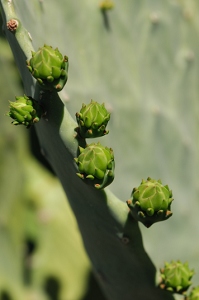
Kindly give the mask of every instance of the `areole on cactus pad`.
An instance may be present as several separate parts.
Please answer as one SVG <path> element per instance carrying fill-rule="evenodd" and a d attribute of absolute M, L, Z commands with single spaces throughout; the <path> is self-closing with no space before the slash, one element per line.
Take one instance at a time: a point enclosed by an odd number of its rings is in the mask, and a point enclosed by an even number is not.
<path fill-rule="evenodd" d="M 171 204 L 173 200 L 172 196 L 172 192 L 167 185 L 163 186 L 161 181 L 152 179 L 149 176 L 146 181 L 143 180 L 138 188 L 134 188 L 131 195 L 131 199 L 126 202 L 130 209 L 130 211 L 135 220 L 142 222 L 146 227 L 150 227 L 153 223 L 165 220 L 172 216 L 172 213 L 170 209 Z"/>
<path fill-rule="evenodd" d="M 80 154 L 75 160 L 77 164 L 79 171 L 77 174 L 82 180 L 98 189 L 104 188 L 112 182 L 114 178 L 114 165 L 115 167 L 113 150 L 110 148 L 102 146 L 100 143 L 93 143 L 84 148 L 79 147 Z"/>

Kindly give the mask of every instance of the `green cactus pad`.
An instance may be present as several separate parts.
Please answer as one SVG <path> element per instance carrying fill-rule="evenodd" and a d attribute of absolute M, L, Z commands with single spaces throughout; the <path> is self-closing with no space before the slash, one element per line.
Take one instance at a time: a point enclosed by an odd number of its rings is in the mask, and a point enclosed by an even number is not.
<path fill-rule="evenodd" d="M 142 222 L 148 229 L 153 223 L 165 220 L 172 216 L 172 212 L 170 211 L 170 207 L 173 200 L 172 193 L 169 189 L 167 185 L 163 186 L 160 180 L 154 180 L 149 177 L 148 176 L 147 181 L 143 180 L 138 188 L 134 188 L 131 195 L 131 199 L 127 201 L 127 205 L 129 206 L 132 216 L 138 221 Z"/>
<path fill-rule="evenodd" d="M 32 52 L 32 58 L 27 62 L 27 66 L 32 75 L 44 89 L 51 90 L 61 91 L 66 83 L 68 76 L 68 57 L 61 54 L 58 49 L 53 49 L 51 46 L 45 45 L 36 52 Z"/>
<path fill-rule="evenodd" d="M 105 188 L 107 186 L 113 181 L 114 177 L 114 157 L 113 150 L 103 146 L 99 143 L 93 143 L 89 145 L 85 148 L 86 149 L 79 147 L 80 151 L 80 155 L 75 160 L 78 166 L 79 171 L 78 176 L 87 183 L 90 184 L 96 188 L 99 189 Z"/>
<path fill-rule="evenodd" d="M 191 290 L 191 292 L 190 294 L 187 298 L 186 296 L 186 300 L 199 300 L 199 286 L 195 287 Z"/>
<path fill-rule="evenodd" d="M 28 128 L 39 121 L 42 115 L 42 109 L 38 102 L 32 98 L 25 95 L 24 96 L 16 97 L 15 96 L 16 100 L 15 102 L 10 102 L 10 111 L 6 115 L 10 117 L 15 120 L 11 124 L 18 125 L 24 125 Z"/>
<path fill-rule="evenodd" d="M 81 109 L 79 113 L 76 113 L 76 117 L 78 125 L 77 131 L 80 136 L 84 138 L 93 138 L 102 136 L 108 134 L 108 131 L 106 131 L 106 127 L 108 122 L 110 118 L 110 114 L 106 109 L 104 105 L 105 104 L 100 104 L 91 100 L 91 102 L 87 105 L 83 104 Z"/>
<path fill-rule="evenodd" d="M 171 263 L 165 263 L 164 269 L 160 269 L 161 275 L 161 279 L 160 288 L 167 290 L 173 292 L 171 293 L 185 294 L 187 290 L 191 284 L 191 279 L 194 273 L 194 271 L 189 269 L 188 263 L 184 263 L 184 264 L 179 261 L 171 261 Z"/>

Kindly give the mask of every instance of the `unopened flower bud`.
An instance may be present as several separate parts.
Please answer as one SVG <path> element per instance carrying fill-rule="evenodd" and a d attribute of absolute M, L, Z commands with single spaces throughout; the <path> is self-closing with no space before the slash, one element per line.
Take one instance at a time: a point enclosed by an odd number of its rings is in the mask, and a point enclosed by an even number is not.
<path fill-rule="evenodd" d="M 89 145 L 84 149 L 80 147 L 80 154 L 75 160 L 77 164 L 79 171 L 77 174 L 82 180 L 98 189 L 104 188 L 112 182 L 114 178 L 114 159 L 113 150 L 110 148 L 104 147 L 99 143 L 93 143 Z"/>
<path fill-rule="evenodd" d="M 81 109 L 79 113 L 76 113 L 76 117 L 78 125 L 79 126 L 77 130 L 81 137 L 86 138 L 93 138 L 102 136 L 107 134 L 109 132 L 107 131 L 106 130 L 106 126 L 110 118 L 110 113 L 108 113 L 104 105 L 105 104 L 100 104 L 91 100 L 91 102 L 87 105 L 83 104 Z"/>
<path fill-rule="evenodd" d="M 58 49 L 53 49 L 51 46 L 45 45 L 36 52 L 32 52 L 32 57 L 27 63 L 28 68 L 32 75 L 36 79 L 43 89 L 61 91 L 66 83 L 68 76 L 68 57 L 61 54 Z"/>
<path fill-rule="evenodd" d="M 144 179 L 138 188 L 134 188 L 132 192 L 131 199 L 126 202 L 129 207 L 131 213 L 135 220 L 142 222 L 146 227 L 150 227 L 153 223 L 165 220 L 171 217 L 172 213 L 170 209 L 171 204 L 173 200 L 172 196 L 172 192 L 167 185 L 163 186 L 160 180 L 154 180 L 149 177 L 146 181 Z"/>

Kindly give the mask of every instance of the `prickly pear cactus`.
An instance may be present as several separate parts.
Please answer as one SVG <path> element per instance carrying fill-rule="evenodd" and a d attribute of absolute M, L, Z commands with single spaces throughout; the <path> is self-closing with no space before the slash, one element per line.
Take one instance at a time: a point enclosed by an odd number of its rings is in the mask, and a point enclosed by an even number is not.
<path fill-rule="evenodd" d="M 64 56 L 59 52 L 58 48 L 54 49 L 50 46 L 44 44 L 44 46 L 40 48 L 37 52 L 32 52 L 32 58 L 27 61 L 27 66 L 29 70 L 35 79 L 37 79 L 38 83 L 45 89 L 60 91 L 62 90 L 67 80 L 68 76 L 68 58 L 66 55 Z"/>
<path fill-rule="evenodd" d="M 10 111 L 6 114 L 10 117 L 15 120 L 12 123 L 15 125 L 24 125 L 28 128 L 39 121 L 43 112 L 42 113 L 42 108 L 37 101 L 36 101 L 30 97 L 28 97 L 26 95 L 19 97 L 15 97 L 17 101 L 13 102 L 10 101 Z"/>
<path fill-rule="evenodd" d="M 161 181 L 152 179 L 148 177 L 146 181 L 143 180 L 138 188 L 134 188 L 132 194 L 132 199 L 128 200 L 127 203 L 130 209 L 132 216 L 137 220 L 143 223 L 146 227 L 150 227 L 153 223 L 165 220 L 172 216 L 171 208 L 170 207 L 173 200 L 172 196 L 172 192 L 170 191 L 168 186 L 163 186 Z"/>
<path fill-rule="evenodd" d="M 161 178 L 162 182 L 167 182 L 172 189 L 175 199 L 172 209 L 175 215 L 166 222 L 157 223 L 149 229 L 140 226 L 147 252 L 158 268 L 164 260 L 171 260 L 174 256 L 195 266 L 196 275 L 193 280 L 198 284 L 199 277 L 198 256 L 196 251 L 199 247 L 199 241 L 195 237 L 198 233 L 198 157 L 197 130 L 199 123 L 197 110 L 198 104 L 198 81 L 199 73 L 196 62 L 199 51 L 197 40 L 199 29 L 197 18 L 198 6 L 197 1 L 148 1 L 140 0 L 114 1 L 114 8 L 107 13 L 105 18 L 99 5 L 100 1 L 82 1 L 76 6 L 73 1 L 60 0 L 59 5 L 53 1 L 26 1 L 22 0 L 15 3 L 16 9 L 19 17 L 32 36 L 33 42 L 36 49 L 45 43 L 58 47 L 61 51 L 65 50 L 70 59 L 70 80 L 60 95 L 73 117 L 81 105 L 92 98 L 98 101 L 104 101 L 112 112 L 109 127 L 111 133 L 103 138 L 106 145 L 113 148 L 117 165 L 114 182 L 110 185 L 110 189 L 124 201 L 128 198 L 133 186 L 138 186 L 141 178 L 145 178 L 149 175 L 153 178 Z M 46 128 L 45 134 L 40 132 L 40 140 L 44 141 L 49 132 Z M 102 283 L 106 282 L 103 272 L 99 272 L 98 276 Z M 64 165 L 64 161 L 59 161 L 60 151 L 53 162 Z M 87 250 L 92 255 L 94 249 L 87 244 Z M 49 16 L 53 16 L 58 22 L 49 22 Z M 123 230 L 119 230 L 114 236 L 123 236 Z M 121 276 L 117 284 L 113 286 L 120 288 Z M 123 219 L 122 208 L 118 218 Z M 49 147 L 46 151 L 46 157 L 49 157 Z M 55 117 L 54 124 L 58 123 L 59 119 Z M 108 271 L 115 267 L 112 263 Z M 56 115 L 54 110 L 50 116 Z M 78 208 L 74 205 L 77 214 Z M 168 248 L 168 239 L 171 246 Z M 62 8 L 67 5 L 67 9 Z M 86 28 L 81 25 L 86 24 Z"/>
<path fill-rule="evenodd" d="M 194 271 L 189 268 L 188 263 L 184 263 L 184 264 L 179 261 L 173 261 L 169 263 L 166 262 L 164 267 L 165 268 L 160 270 L 161 272 L 161 277 L 162 281 L 160 285 L 161 288 L 170 291 L 174 293 L 185 294 L 187 290 L 191 284 L 191 279 L 194 273 Z"/>
<path fill-rule="evenodd" d="M 80 147 L 80 154 L 75 160 L 78 166 L 79 172 L 77 174 L 81 179 L 99 189 L 105 188 L 107 186 L 113 181 L 114 177 L 114 166 L 115 168 L 113 150 L 103 146 L 99 143 L 93 143 L 88 145 L 85 149 Z"/>
<path fill-rule="evenodd" d="M 105 135 L 109 133 L 106 129 L 107 124 L 110 119 L 110 115 L 103 104 L 100 105 L 100 104 L 91 100 L 90 104 L 87 105 L 83 104 L 81 109 L 79 113 L 76 113 L 76 118 L 78 125 L 77 131 L 79 135 L 83 137 L 84 138 L 91 138 L 100 137 Z"/>

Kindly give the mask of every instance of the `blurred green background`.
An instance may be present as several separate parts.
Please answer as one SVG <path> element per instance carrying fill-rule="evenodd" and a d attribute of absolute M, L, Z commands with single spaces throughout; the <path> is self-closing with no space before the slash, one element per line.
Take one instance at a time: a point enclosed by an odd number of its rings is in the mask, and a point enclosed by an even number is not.
<path fill-rule="evenodd" d="M 175 200 L 172 205 L 173 216 L 166 222 L 158 223 L 147 229 L 140 225 L 142 231 L 145 248 L 158 269 L 163 265 L 164 261 L 180 259 L 189 262 L 190 267 L 195 269 L 194 284 L 199 283 L 199 255 L 198 222 L 199 201 L 198 197 L 199 143 L 198 133 L 199 115 L 198 101 L 199 95 L 199 18 L 199 3 L 194 0 L 136 0 L 114 1 L 115 7 L 105 15 L 99 10 L 99 0 L 84 0 L 80 1 L 64 0 L 57 1 L 21 0 L 14 2 L 20 18 L 31 35 L 35 49 L 45 43 L 57 48 L 69 57 L 69 80 L 60 96 L 73 116 L 81 107 L 82 102 L 89 103 L 91 99 L 105 104 L 112 113 L 108 128 L 110 132 L 103 140 L 103 144 L 113 148 L 116 162 L 116 178 L 109 188 L 124 202 L 130 197 L 132 189 L 149 176 L 156 179 L 160 179 L 172 189 Z M 0 91 L 1 108 L 0 129 L 0 177 L 0 300 L 31 299 L 44 299 L 65 300 L 92 299 L 104 299 L 92 280 L 89 263 L 84 251 L 76 222 L 69 208 L 61 187 L 55 176 L 38 162 L 32 152 L 40 157 L 34 132 L 24 128 L 11 126 L 9 118 L 5 117 L 8 107 L 8 100 L 13 101 L 15 96 L 23 94 L 23 88 L 9 47 L 2 34 L 0 42 L 0 66 L 1 70 Z"/>

